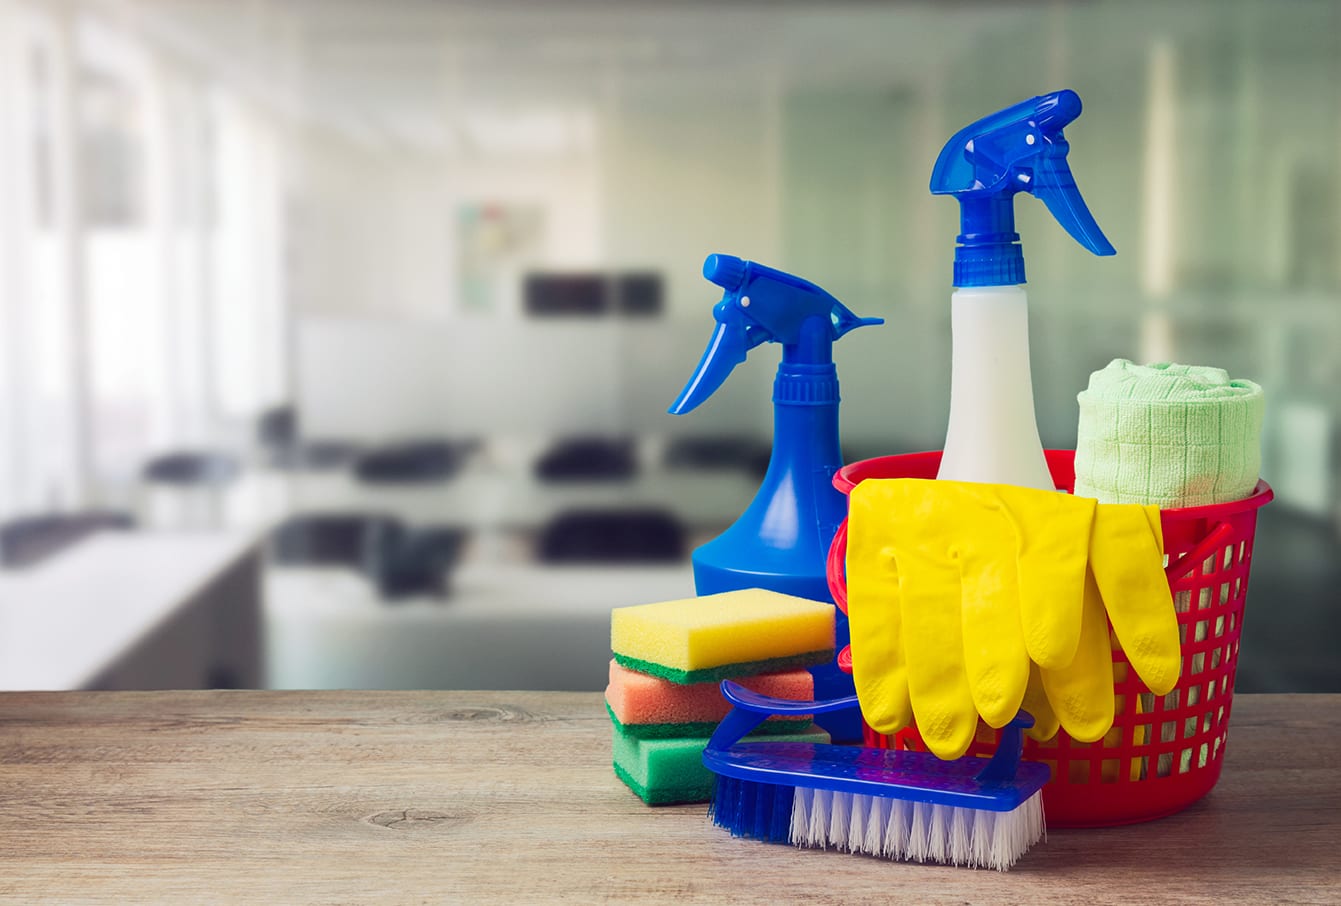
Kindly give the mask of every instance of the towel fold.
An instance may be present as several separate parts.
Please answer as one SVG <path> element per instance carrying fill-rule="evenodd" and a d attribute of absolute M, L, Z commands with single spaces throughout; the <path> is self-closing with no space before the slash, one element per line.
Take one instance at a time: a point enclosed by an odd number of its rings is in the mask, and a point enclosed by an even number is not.
<path fill-rule="evenodd" d="M 1264 406 L 1263 389 L 1253 381 L 1230 379 L 1224 369 L 1165 363 L 1139 366 L 1123 358 L 1092 374 L 1088 388 L 1078 395 L 1080 414 L 1075 461 L 1075 493 L 1107 503 L 1136 503 L 1171 508 L 1223 503 L 1248 497 L 1258 481 L 1260 468 L 1260 437 Z"/>

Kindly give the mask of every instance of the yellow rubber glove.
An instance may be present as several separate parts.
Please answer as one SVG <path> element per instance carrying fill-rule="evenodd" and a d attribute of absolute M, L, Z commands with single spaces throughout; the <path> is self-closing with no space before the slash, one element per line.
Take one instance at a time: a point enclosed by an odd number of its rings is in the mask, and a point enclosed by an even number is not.
<path fill-rule="evenodd" d="M 1019 710 L 1028 686 L 1031 654 L 1046 664 L 1070 664 L 1080 639 L 1086 556 L 1094 500 L 1009 486 L 911 479 L 874 479 L 860 483 L 850 497 L 847 564 L 848 608 L 853 647 L 854 679 L 866 722 L 879 732 L 889 733 L 908 725 L 910 711 L 927 746 L 942 759 L 960 757 L 971 742 L 979 716 L 992 727 L 1003 727 Z"/>
<path fill-rule="evenodd" d="M 1057 735 L 1057 730 L 1063 726 L 1047 697 L 1047 690 L 1043 688 L 1043 675 L 1036 662 L 1029 664 L 1029 684 L 1025 690 L 1025 701 L 1021 702 L 1021 710 L 1027 710 L 1034 718 L 1034 725 L 1025 731 L 1026 736 L 1043 743 Z"/>
<path fill-rule="evenodd" d="M 1083 540 L 1090 536 L 1096 509 L 1096 500 L 1062 493 L 1011 486 L 989 486 L 1005 505 L 1016 531 L 1020 602 L 1020 618 L 1030 659 L 1043 668 L 1063 667 L 1072 662 L 1081 636 L 1083 587 L 1086 580 L 1087 545 Z"/>
<path fill-rule="evenodd" d="M 1048 699 L 1042 683 L 1041 671 L 1037 664 L 1031 664 L 1029 680 L 1021 708 L 1035 718 L 1034 726 L 1026 730 L 1026 734 L 1037 741 L 1044 742 L 1053 738 L 1060 728 L 1060 722 Z"/>
<path fill-rule="evenodd" d="M 1090 540 L 1081 644 L 1072 663 L 1062 668 L 1040 669 L 1043 687 L 1062 727 L 1077 741 L 1093 742 L 1106 737 L 1114 718 L 1113 667 L 1108 623 L 1136 673 L 1157 696 L 1167 694 L 1176 684 L 1180 670 L 1180 648 L 1176 615 L 1163 567 L 1162 534 L 1158 508 L 1150 506 L 1098 504 Z"/>
<path fill-rule="evenodd" d="M 854 644 L 852 665 L 855 685 L 863 694 L 859 697 L 865 722 L 879 733 L 892 734 L 913 723 L 903 645 L 898 573 L 894 550 L 885 532 L 878 530 L 878 514 L 869 511 L 877 502 L 876 496 L 862 491 L 863 482 L 854 490 L 850 504 L 846 583 L 850 637 Z M 859 513 L 854 522 L 861 530 L 853 531 L 853 513 Z"/>
<path fill-rule="evenodd" d="M 957 559 L 958 541 L 922 529 L 937 522 L 937 502 L 904 480 L 867 480 L 855 487 L 849 501 L 847 568 L 848 612 L 853 654 L 853 674 L 864 719 L 875 731 L 890 734 L 912 723 L 915 711 L 919 731 L 932 751 L 944 758 L 958 757 L 970 744 L 978 720 L 964 668 L 960 608 L 960 573 Z"/>
<path fill-rule="evenodd" d="M 1072 662 L 1065 667 L 1054 669 L 1040 668 L 1042 683 L 1048 699 L 1061 725 L 1073 739 L 1082 742 L 1094 742 L 1103 738 L 1112 725 L 1115 711 L 1113 663 L 1104 605 L 1092 572 L 1087 571 L 1080 641 Z"/>
<path fill-rule="evenodd" d="M 1059 724 L 1074 738 L 1088 743 L 1103 738 L 1113 723 L 1113 675 L 1108 619 L 1139 676 L 1159 695 L 1175 685 L 1180 667 L 1177 622 L 1163 571 L 1158 509 L 1152 507 L 1097 505 L 1093 499 L 1011 486 L 910 479 L 871 479 L 858 484 L 849 501 L 847 584 L 855 684 L 865 719 L 877 732 L 892 733 L 915 722 L 929 749 L 943 759 L 960 757 L 972 741 L 979 716 L 992 727 L 1003 727 L 1022 706 L 1035 716 L 1034 739 L 1050 739 Z"/>
<path fill-rule="evenodd" d="M 1165 695 L 1174 688 L 1180 675 L 1181 650 L 1176 612 L 1163 568 L 1163 541 L 1158 507 L 1137 505 L 1100 504 L 1097 508 L 1090 545 L 1090 564 L 1109 620 L 1126 656 L 1142 681 L 1155 695 Z"/>

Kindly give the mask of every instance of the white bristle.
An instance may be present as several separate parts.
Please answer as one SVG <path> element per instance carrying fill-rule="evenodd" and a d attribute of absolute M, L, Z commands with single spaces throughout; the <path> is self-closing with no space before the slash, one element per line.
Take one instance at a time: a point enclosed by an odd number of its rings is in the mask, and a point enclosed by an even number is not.
<path fill-rule="evenodd" d="M 833 792 L 830 797 L 829 816 L 829 827 L 826 835 L 828 844 L 840 850 L 846 849 L 847 832 L 850 821 L 850 805 L 852 794 L 840 792 Z"/>
<path fill-rule="evenodd" d="M 840 849 L 895 859 L 1007 870 L 1036 842 L 1046 836 L 1041 793 L 1036 793 L 1012 812 L 992 812 L 797 787 L 794 798 L 790 841 L 799 846 Z"/>
<path fill-rule="evenodd" d="M 931 814 L 930 830 L 928 838 L 928 856 L 931 861 L 947 861 L 944 857 L 949 851 L 949 831 L 951 807 L 940 805 L 932 805 Z"/>
<path fill-rule="evenodd" d="M 906 853 L 909 860 L 920 862 L 926 861 L 931 852 L 928 837 L 930 829 L 930 819 L 933 806 L 927 803 L 915 802 L 913 806 L 911 820 L 909 826 Z"/>
<path fill-rule="evenodd" d="M 881 853 L 887 858 L 902 860 L 908 856 L 910 836 L 914 806 L 911 801 L 890 799 L 890 820 L 885 831 L 885 838 Z"/>
<path fill-rule="evenodd" d="M 808 831 L 808 847 L 827 848 L 828 841 L 829 817 L 832 801 L 832 792 L 823 790 L 817 790 L 812 800 L 810 825 Z"/>
<path fill-rule="evenodd" d="M 868 819 L 868 813 L 871 801 L 871 797 L 854 794 L 851 798 L 850 820 L 846 840 L 847 848 L 851 851 L 859 851 L 863 848 Z"/>
<path fill-rule="evenodd" d="M 951 821 L 948 840 L 948 854 L 950 863 L 956 865 L 967 865 L 971 854 L 970 841 L 971 836 L 969 810 L 961 808 L 951 808 Z"/>
<path fill-rule="evenodd" d="M 814 790 L 804 787 L 795 787 L 790 834 L 790 840 L 798 845 L 806 845 L 804 841 L 808 839 L 810 805 L 813 798 Z"/>
<path fill-rule="evenodd" d="M 986 811 L 978 813 L 972 823 L 970 865 L 985 865 L 989 863 L 993 830 L 997 813 Z"/>
<path fill-rule="evenodd" d="M 891 800 L 883 797 L 862 797 L 868 799 L 868 809 L 867 826 L 860 850 L 869 853 L 883 853 L 885 833 L 889 820 Z"/>

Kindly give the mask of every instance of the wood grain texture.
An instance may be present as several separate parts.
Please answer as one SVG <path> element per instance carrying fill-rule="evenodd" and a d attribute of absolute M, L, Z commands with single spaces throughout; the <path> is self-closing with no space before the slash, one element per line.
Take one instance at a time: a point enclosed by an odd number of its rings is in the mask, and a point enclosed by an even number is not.
<path fill-rule="evenodd" d="M 707 823 L 704 806 L 646 808 L 611 772 L 608 721 L 599 694 L 514 692 L 149 692 L 145 693 L 0 693 L 0 898 L 7 902 L 388 902 L 665 902 L 854 903 L 871 901 L 1063 903 L 1148 902 L 1341 903 L 1336 857 L 1341 850 L 1341 788 L 1335 763 L 1341 744 L 1341 695 L 1236 697 L 1224 775 L 1212 795 L 1177 816 L 1144 825 L 1102 830 L 1054 831 L 1009 874 L 915 865 L 738 840 Z"/>

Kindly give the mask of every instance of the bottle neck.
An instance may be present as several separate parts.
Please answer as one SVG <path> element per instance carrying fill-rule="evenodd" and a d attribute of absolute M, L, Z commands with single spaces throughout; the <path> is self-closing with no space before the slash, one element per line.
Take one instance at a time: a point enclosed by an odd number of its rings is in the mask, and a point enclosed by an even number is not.
<path fill-rule="evenodd" d="M 957 236 L 954 262 L 953 285 L 960 288 L 995 286 L 1014 286 L 1025 282 L 1024 262 L 1019 234 L 1015 231 L 1013 201 L 1013 194 L 961 198 L 961 234 Z"/>
<path fill-rule="evenodd" d="M 845 501 L 831 485 L 833 475 L 843 464 L 839 432 L 839 388 L 836 368 L 831 362 L 824 365 L 799 365 L 780 363 L 774 385 L 774 421 L 773 446 L 764 486 L 769 487 L 776 482 L 809 486 L 809 490 L 796 489 L 799 501 L 812 501 L 826 511 L 832 503 L 844 507 Z"/>

